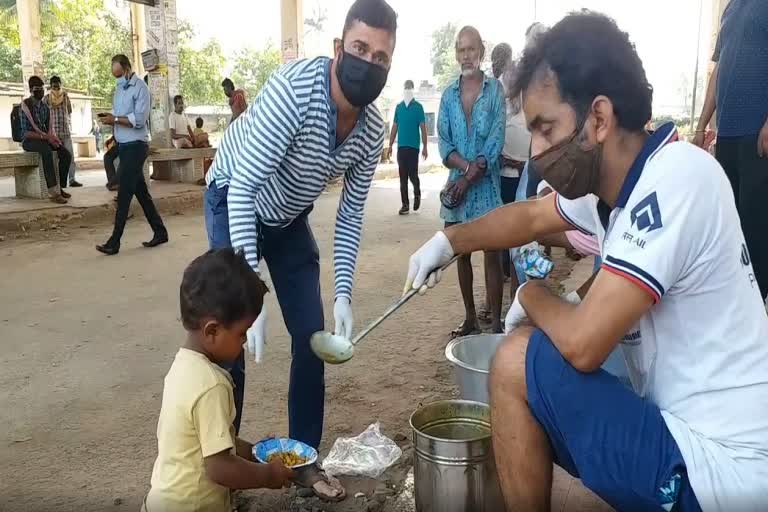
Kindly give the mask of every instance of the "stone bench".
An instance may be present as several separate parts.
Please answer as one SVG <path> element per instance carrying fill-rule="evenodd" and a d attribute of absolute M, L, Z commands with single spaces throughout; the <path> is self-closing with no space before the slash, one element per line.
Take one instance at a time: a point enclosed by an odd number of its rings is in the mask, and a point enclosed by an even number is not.
<path fill-rule="evenodd" d="M 204 160 L 215 158 L 216 148 L 173 149 L 163 148 L 151 150 L 144 167 L 145 180 L 149 181 L 149 162 L 153 164 L 153 179 L 158 180 L 163 180 L 194 184 L 204 177 Z"/>
<path fill-rule="evenodd" d="M 44 199 L 48 197 L 48 191 L 42 164 L 39 154 L 31 152 L 19 151 L 9 151 L 5 152 L 0 152 L 0 169 L 12 169 L 14 176 L 16 197 L 25 198 Z M 58 157 L 54 152 L 54 164 L 58 167 Z"/>

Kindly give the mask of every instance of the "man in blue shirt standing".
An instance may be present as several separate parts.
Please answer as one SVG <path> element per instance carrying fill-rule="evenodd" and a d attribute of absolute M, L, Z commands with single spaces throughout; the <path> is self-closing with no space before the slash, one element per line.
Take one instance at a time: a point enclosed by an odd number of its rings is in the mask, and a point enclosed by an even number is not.
<path fill-rule="evenodd" d="M 143 167 L 147 157 L 149 148 L 148 142 L 149 138 L 148 122 L 150 110 L 150 96 L 147 84 L 132 71 L 130 61 L 125 55 L 119 54 L 112 58 L 112 72 L 117 81 L 113 99 L 113 112 L 100 116 L 103 124 L 112 125 L 120 163 L 117 171 L 119 182 L 116 213 L 113 234 L 105 244 L 96 246 L 97 250 L 108 255 L 114 255 L 119 252 L 120 242 L 129 213 L 130 204 L 134 195 L 141 206 L 154 234 L 153 238 L 148 242 L 143 242 L 144 247 L 153 247 L 168 242 L 168 234 L 150 194 L 143 173 Z"/>
<path fill-rule="evenodd" d="M 403 101 L 397 105 L 393 124 L 390 135 L 390 153 L 396 136 L 398 141 L 397 162 L 398 160 L 402 206 L 399 212 L 401 216 L 409 213 L 410 208 L 409 203 L 408 184 L 409 178 L 414 188 L 414 211 L 419 211 L 421 199 L 420 183 L 418 175 L 419 131 L 421 132 L 422 156 L 425 160 L 428 156 L 427 141 L 427 132 L 423 107 L 419 102 L 414 99 L 414 82 L 408 79 L 404 85 Z"/>
<path fill-rule="evenodd" d="M 715 110 L 717 111 L 717 126 L 716 157 L 724 169 L 734 190 L 736 202 L 758 285 L 763 299 L 768 293 L 768 216 L 763 205 L 768 194 L 768 3 L 763 0 L 732 0 L 724 11 L 713 57 L 715 65 L 709 83 L 705 102 L 693 142 L 703 148 L 706 128 Z"/>

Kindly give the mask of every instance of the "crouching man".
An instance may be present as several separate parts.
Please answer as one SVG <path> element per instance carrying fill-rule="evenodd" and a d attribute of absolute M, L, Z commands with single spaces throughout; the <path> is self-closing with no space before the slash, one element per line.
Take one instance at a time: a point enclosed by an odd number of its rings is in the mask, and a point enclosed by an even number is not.
<path fill-rule="evenodd" d="M 453 255 L 518 246 L 552 233 L 575 229 L 598 236 L 604 263 L 581 304 L 570 304 L 534 281 L 518 289 L 516 301 L 535 326 L 515 329 L 495 355 L 490 381 L 494 450 L 508 510 L 549 511 L 553 461 L 575 476 L 618 511 L 764 511 L 768 485 L 768 324 L 728 180 L 718 162 L 702 149 L 678 140 L 674 125 L 668 124 L 649 135 L 643 129 L 651 114 L 652 90 L 633 44 L 609 17 L 586 11 L 567 16 L 526 49 L 511 95 L 521 94 L 537 170 L 556 192 L 542 199 L 506 205 L 477 220 L 439 232 L 411 257 L 407 287 L 433 286 L 439 277 L 426 279 L 430 272 L 448 262 Z M 620 340 L 634 392 L 599 367 Z"/>

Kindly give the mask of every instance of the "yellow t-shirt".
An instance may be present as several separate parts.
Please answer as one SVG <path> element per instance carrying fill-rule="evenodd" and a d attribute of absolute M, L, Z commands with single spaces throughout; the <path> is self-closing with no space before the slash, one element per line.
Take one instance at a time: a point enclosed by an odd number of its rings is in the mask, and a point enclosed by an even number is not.
<path fill-rule="evenodd" d="M 206 475 L 203 458 L 235 447 L 235 436 L 233 424 L 235 413 L 233 385 L 230 375 L 202 354 L 181 347 L 165 379 L 162 403 L 157 430 L 158 454 L 152 473 L 151 488 L 145 502 L 147 512 L 231 512 L 229 489 L 212 482 Z"/>
<path fill-rule="evenodd" d="M 193 132 L 195 136 L 197 136 L 202 135 L 206 133 L 204 129 L 202 128 L 195 128 Z"/>

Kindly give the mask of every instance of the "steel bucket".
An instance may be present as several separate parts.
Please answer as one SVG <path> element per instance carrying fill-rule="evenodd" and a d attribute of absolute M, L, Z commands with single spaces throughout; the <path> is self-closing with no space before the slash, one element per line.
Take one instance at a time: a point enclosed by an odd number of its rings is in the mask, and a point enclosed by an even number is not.
<path fill-rule="evenodd" d="M 488 379 L 491 362 L 500 343 L 507 337 L 502 334 L 479 334 L 454 339 L 446 346 L 445 353 L 447 360 L 452 363 L 455 381 L 460 390 L 460 398 L 467 400 L 489 403 Z"/>
<path fill-rule="evenodd" d="M 496 470 L 491 440 L 490 407 L 484 403 L 462 400 L 444 400 L 425 405 L 411 415 L 410 422 L 413 434 L 414 454 L 414 480 L 416 512 L 495 512 L 505 510 Z"/>

